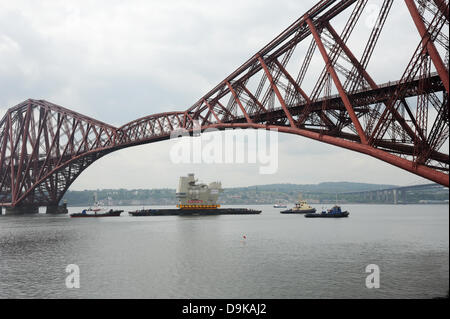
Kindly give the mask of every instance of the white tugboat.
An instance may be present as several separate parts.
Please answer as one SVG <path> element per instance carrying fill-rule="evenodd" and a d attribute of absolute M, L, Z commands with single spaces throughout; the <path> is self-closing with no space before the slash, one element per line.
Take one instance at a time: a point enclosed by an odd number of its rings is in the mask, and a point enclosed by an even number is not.
<path fill-rule="evenodd" d="M 130 215 L 135 216 L 156 216 L 179 215 L 237 215 L 260 214 L 262 210 L 256 210 L 245 208 L 220 208 L 220 206 L 217 202 L 219 195 L 223 190 L 220 182 L 213 182 L 209 184 L 198 183 L 193 174 L 187 174 L 189 175 L 180 177 L 178 187 L 176 193 L 179 203 L 176 209 L 146 209 L 129 212 Z"/>
<path fill-rule="evenodd" d="M 307 202 L 306 201 L 302 199 L 302 195 L 300 193 L 298 199 L 298 200 L 294 207 L 293 208 L 288 210 L 282 211 L 279 213 L 286 214 L 302 214 L 315 213 L 316 211 L 316 209 L 307 204 Z"/>

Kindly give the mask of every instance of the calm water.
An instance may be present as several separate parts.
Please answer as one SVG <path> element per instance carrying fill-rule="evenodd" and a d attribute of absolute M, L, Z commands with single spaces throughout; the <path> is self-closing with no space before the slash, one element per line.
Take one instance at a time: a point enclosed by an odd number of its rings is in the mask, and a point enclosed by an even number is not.
<path fill-rule="evenodd" d="M 71 219 L 67 216 L 0 216 L 0 297 L 5 298 L 250 298 L 428 298 L 445 295 L 449 287 L 449 214 L 447 205 L 414 206 L 366 205 L 344 205 L 352 213 L 348 219 L 307 219 L 300 215 L 280 215 L 279 210 L 268 206 L 260 206 L 263 214 L 254 216 L 158 217 L 131 217 L 123 212 L 121 217 L 90 219 Z M 376 263 L 380 268 L 380 289 L 367 289 L 365 285 L 365 266 Z M 67 264 L 77 264 L 80 268 L 81 288 L 68 290 L 65 285 Z M 125 207 L 125 212 L 138 207 Z M 80 211 L 71 207 L 70 212 Z"/>

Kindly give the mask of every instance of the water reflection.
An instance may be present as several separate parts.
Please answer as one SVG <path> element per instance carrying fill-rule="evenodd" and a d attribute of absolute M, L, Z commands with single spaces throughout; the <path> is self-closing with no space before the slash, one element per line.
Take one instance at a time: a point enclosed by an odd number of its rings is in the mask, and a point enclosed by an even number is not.
<path fill-rule="evenodd" d="M 131 217 L 126 214 L 117 218 L 89 219 L 71 219 L 67 216 L 49 216 L 42 214 L 31 216 L 0 216 L 0 297 L 15 298 L 198 298 L 428 298 L 447 294 L 449 278 L 449 257 L 448 206 L 378 206 L 350 205 L 351 217 L 347 219 L 327 220 L 308 219 L 298 215 L 283 215 L 271 207 L 262 205 L 263 214 L 255 216 L 193 216 Z M 381 288 L 369 290 L 365 286 L 365 267 L 372 263 L 379 265 L 381 270 Z M 65 266 L 73 263 L 80 267 L 81 289 L 69 289 L 65 288 Z M 129 206 L 125 211 L 137 209 Z"/>

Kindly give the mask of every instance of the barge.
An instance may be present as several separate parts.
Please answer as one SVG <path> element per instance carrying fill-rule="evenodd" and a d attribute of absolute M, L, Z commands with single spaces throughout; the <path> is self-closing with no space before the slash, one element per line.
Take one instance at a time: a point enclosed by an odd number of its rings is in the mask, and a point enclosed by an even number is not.
<path fill-rule="evenodd" d="M 146 209 L 128 212 L 132 216 L 184 216 L 207 215 L 249 215 L 260 214 L 262 210 L 256 210 L 244 208 L 218 208 L 214 209 Z"/>

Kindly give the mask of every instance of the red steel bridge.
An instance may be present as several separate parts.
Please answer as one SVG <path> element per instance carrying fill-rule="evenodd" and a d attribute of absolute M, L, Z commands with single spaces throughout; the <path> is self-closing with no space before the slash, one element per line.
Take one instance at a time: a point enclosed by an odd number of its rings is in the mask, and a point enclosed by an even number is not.
<path fill-rule="evenodd" d="M 402 9 L 414 24 L 418 34 L 414 49 L 406 54 L 409 59 L 401 76 L 388 83 L 379 83 L 368 73 L 367 68 L 382 33 L 389 38 L 389 30 L 383 30 L 386 21 L 392 14 L 393 0 L 381 1 L 375 22 L 369 29 L 360 19 L 368 0 L 322 0 L 189 108 L 179 111 L 156 114 L 135 120 L 120 127 L 113 126 L 44 100 L 29 99 L 9 109 L 0 122 L 0 206 L 13 208 L 45 206 L 55 207 L 74 180 L 92 163 L 106 154 L 127 147 L 169 139 L 172 132 L 183 128 L 192 133 L 195 125 L 200 124 L 202 129 L 250 128 L 276 129 L 280 132 L 295 134 L 371 156 L 445 186 L 449 186 L 449 160 L 448 149 L 449 127 L 448 101 L 449 87 L 448 61 L 449 43 L 449 2 L 444 0 L 402 0 Z M 313 89 L 306 92 L 304 80 L 314 58 L 320 59 L 322 72 L 315 72 Z M 347 40 L 357 28 L 367 36 L 360 40 L 362 54 L 356 55 Z M 338 16 L 346 21 L 339 31 L 333 24 Z M 306 48 L 300 59 L 291 59 L 300 46 Z"/>

